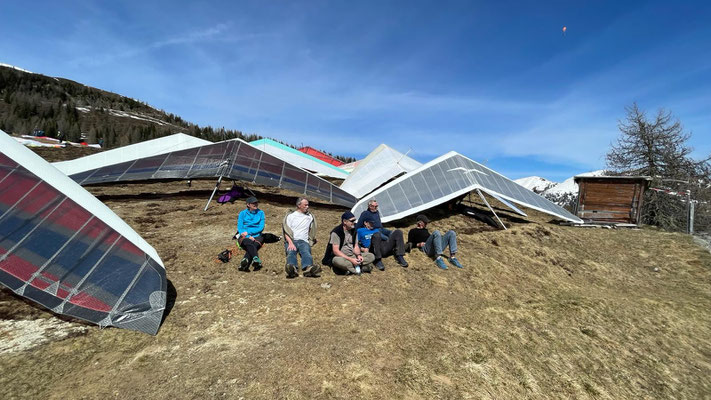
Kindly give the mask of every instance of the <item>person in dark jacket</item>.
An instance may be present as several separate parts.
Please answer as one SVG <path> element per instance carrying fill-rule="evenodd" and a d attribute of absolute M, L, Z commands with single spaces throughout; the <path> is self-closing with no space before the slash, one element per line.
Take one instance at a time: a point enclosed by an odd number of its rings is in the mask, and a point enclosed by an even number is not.
<path fill-rule="evenodd" d="M 286 262 L 285 270 L 288 278 L 294 278 L 298 276 L 298 267 L 297 252 L 301 257 L 303 277 L 318 277 L 321 269 L 319 266 L 313 264 L 311 249 L 316 242 L 316 220 L 312 213 L 309 212 L 309 202 L 307 198 L 299 197 L 296 203 L 297 209 L 288 213 L 284 218 L 282 225 L 285 240 Z"/>
<path fill-rule="evenodd" d="M 245 272 L 249 271 L 250 263 L 256 271 L 262 268 L 262 262 L 258 255 L 258 251 L 264 243 L 264 238 L 262 234 L 265 224 L 265 214 L 258 206 L 258 200 L 253 196 L 246 199 L 246 209 L 240 212 L 238 217 L 237 240 L 240 247 L 246 251 L 238 269 Z"/>
<path fill-rule="evenodd" d="M 373 216 L 366 214 L 363 218 L 364 227 L 357 230 L 358 243 L 361 247 L 362 252 L 371 251 L 375 258 L 374 264 L 379 270 L 383 271 L 385 267 L 382 261 L 383 257 L 394 255 L 396 260 L 401 267 L 408 267 L 408 263 L 404 260 L 405 249 L 405 245 L 402 231 L 398 229 L 391 232 L 390 237 L 386 240 L 382 240 L 380 230 L 374 227 Z"/>
<path fill-rule="evenodd" d="M 359 275 L 363 272 L 371 272 L 374 259 L 374 255 L 370 253 L 361 254 L 359 246 L 357 246 L 355 225 L 356 221 L 355 217 L 349 210 L 341 215 L 341 224 L 337 226 L 331 231 L 325 254 L 322 260 L 322 264 L 331 266 L 334 272 L 341 274 L 355 274 Z"/>
<path fill-rule="evenodd" d="M 459 268 L 463 268 L 463 266 L 456 257 L 457 247 L 456 233 L 452 230 L 447 231 L 443 236 L 437 229 L 431 235 L 426 227 L 430 220 L 424 215 L 419 215 L 416 217 L 417 223 L 417 227 L 410 230 L 408 234 L 408 244 L 413 248 L 418 248 L 434 259 L 437 266 L 442 269 L 448 269 L 442 258 L 443 251 L 448 247 L 450 252 L 449 263 Z"/>
<path fill-rule="evenodd" d="M 378 208 L 379 206 L 377 200 L 373 198 L 368 201 L 368 205 L 367 209 L 363 211 L 360 215 L 356 226 L 356 230 L 364 227 L 365 216 L 370 216 L 373 221 L 373 226 L 380 231 L 382 240 L 387 240 L 392 232 L 388 229 L 384 228 L 381 221 L 381 217 Z"/>

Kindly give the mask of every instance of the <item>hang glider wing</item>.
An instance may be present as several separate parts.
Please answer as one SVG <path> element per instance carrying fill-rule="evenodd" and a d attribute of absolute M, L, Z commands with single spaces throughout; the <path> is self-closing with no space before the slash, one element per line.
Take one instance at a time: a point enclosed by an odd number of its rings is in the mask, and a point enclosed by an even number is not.
<path fill-rule="evenodd" d="M 136 159 L 106 166 L 70 175 L 80 185 L 114 182 L 161 179 L 189 179 L 222 177 L 292 190 L 311 198 L 315 198 L 348 207 L 352 207 L 356 200 L 353 196 L 327 181 L 289 163 L 271 155 L 239 139 L 230 140 Z"/>
<path fill-rule="evenodd" d="M 165 269 L 156 251 L 111 210 L 65 175 L 0 130 L 0 283 L 17 293 L 42 305 L 57 313 L 72 316 L 104 326 L 114 326 L 153 334 L 157 333 L 166 304 L 166 282 Z"/>
<path fill-rule="evenodd" d="M 356 216 L 367 208 L 367 200 L 375 197 L 378 201 L 382 221 L 386 222 L 396 220 L 430 208 L 448 201 L 478 188 L 508 201 L 552 215 L 558 218 L 578 223 L 583 222 L 579 218 L 557 205 L 517 184 L 504 176 L 456 152 L 450 152 L 393 181 L 372 193 L 368 198 L 360 201 L 351 209 Z"/>
<path fill-rule="evenodd" d="M 490 195 L 503 204 L 508 207 L 516 213 L 525 217 L 527 216 L 527 214 L 512 204 L 512 203 L 501 197 L 499 195 L 492 191 L 486 190 L 488 189 L 481 188 L 480 190 Z"/>
<path fill-rule="evenodd" d="M 365 158 L 359 161 L 355 168 L 341 185 L 342 189 L 352 194 L 357 198 L 362 198 L 386 182 L 394 178 L 403 173 L 409 172 L 419 168 L 422 164 L 415 160 L 382 143 Z"/>
<path fill-rule="evenodd" d="M 270 139 L 260 139 L 249 143 L 260 150 L 300 168 L 314 173 L 318 176 L 323 176 L 341 179 L 347 179 L 348 173 L 340 168 L 310 155 L 297 150 Z"/>
<path fill-rule="evenodd" d="M 52 165 L 64 173 L 69 176 L 111 165 L 166 153 L 198 147 L 210 144 L 213 142 L 180 133 L 171 135 L 109 150 L 72 160 L 52 163 Z"/>

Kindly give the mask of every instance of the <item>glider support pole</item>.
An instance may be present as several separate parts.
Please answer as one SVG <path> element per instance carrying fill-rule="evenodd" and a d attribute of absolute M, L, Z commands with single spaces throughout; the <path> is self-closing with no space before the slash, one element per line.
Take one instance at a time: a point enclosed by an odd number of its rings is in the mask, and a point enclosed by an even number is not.
<path fill-rule="evenodd" d="M 477 188 L 476 190 L 480 197 L 489 209 L 493 214 L 499 223 L 503 228 L 505 230 L 507 230 L 506 226 L 503 223 L 490 205 L 483 195 L 481 191 Z"/>
<path fill-rule="evenodd" d="M 217 181 L 216 185 L 204 209 L 205 212 L 208 209 L 209 205 L 213 198 L 221 183 L 223 176 L 220 176 Z"/>

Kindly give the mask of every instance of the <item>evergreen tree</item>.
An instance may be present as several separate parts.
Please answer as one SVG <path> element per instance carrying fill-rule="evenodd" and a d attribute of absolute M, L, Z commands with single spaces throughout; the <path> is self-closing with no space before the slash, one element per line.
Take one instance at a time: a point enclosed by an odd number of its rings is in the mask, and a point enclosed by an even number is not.
<path fill-rule="evenodd" d="M 636 103 L 625 108 L 626 118 L 618 124 L 621 135 L 606 156 L 608 168 L 620 175 L 643 175 L 652 177 L 652 187 L 660 187 L 682 192 L 689 190 L 693 199 L 705 199 L 709 197 L 709 184 L 711 180 L 711 157 L 701 160 L 694 160 L 689 156 L 693 150 L 687 143 L 692 134 L 684 131 L 681 122 L 673 117 L 670 111 L 660 109 L 653 119 L 649 119 Z M 647 191 L 643 209 L 643 222 L 672 230 L 684 230 L 686 226 L 686 205 L 682 198 L 670 196 L 656 191 Z"/>

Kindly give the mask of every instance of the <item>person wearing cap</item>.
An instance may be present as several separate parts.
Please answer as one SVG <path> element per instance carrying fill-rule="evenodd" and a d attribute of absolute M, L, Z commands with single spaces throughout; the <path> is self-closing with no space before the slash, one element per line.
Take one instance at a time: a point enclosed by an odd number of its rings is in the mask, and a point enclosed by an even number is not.
<path fill-rule="evenodd" d="M 238 216 L 237 239 L 239 246 L 246 251 L 238 269 L 241 271 L 249 271 L 250 263 L 256 271 L 262 268 L 262 262 L 258 255 L 258 251 L 264 243 L 264 239 L 262 232 L 265 226 L 265 214 L 258 206 L 258 200 L 253 196 L 246 198 L 246 209 L 240 212 Z"/>
<path fill-rule="evenodd" d="M 301 258 L 303 277 L 318 277 L 321 270 L 319 266 L 313 264 L 311 249 L 316 242 L 316 220 L 312 213 L 309 212 L 309 202 L 307 198 L 299 197 L 296 202 L 297 209 L 286 214 L 283 221 L 282 226 L 285 240 L 286 262 L 285 270 L 288 278 L 294 278 L 298 276 L 299 269 L 298 265 L 297 252 Z"/>
<path fill-rule="evenodd" d="M 381 272 L 386 268 L 382 262 L 382 257 L 392 255 L 394 255 L 399 265 L 403 267 L 408 267 L 408 263 L 404 260 L 405 248 L 403 233 L 400 229 L 392 231 L 387 240 L 382 240 L 380 230 L 374 227 L 374 221 L 371 215 L 365 214 L 363 218 L 364 227 L 357 229 L 358 242 L 362 252 L 372 252 L 375 258 L 374 264 Z"/>
<path fill-rule="evenodd" d="M 356 229 L 364 228 L 364 221 L 366 216 L 370 216 L 372 219 L 374 228 L 378 229 L 380 231 L 382 240 L 387 240 L 392 232 L 388 229 L 384 228 L 381 221 L 381 217 L 378 208 L 379 206 L 377 200 L 373 198 L 368 201 L 367 209 L 362 212 L 359 217 L 357 222 Z"/>
<path fill-rule="evenodd" d="M 339 274 L 355 274 L 359 275 L 363 272 L 370 272 L 372 269 L 372 264 L 375 258 L 372 253 L 366 253 L 362 254 L 356 240 L 356 229 L 355 231 L 356 217 L 349 211 L 345 211 L 341 217 L 341 223 L 332 230 L 325 254 L 322 260 L 322 264 L 331 266 L 334 271 Z"/>
<path fill-rule="evenodd" d="M 437 229 L 431 235 L 426 227 L 430 220 L 424 215 L 419 215 L 416 217 L 417 227 L 410 230 L 408 234 L 408 244 L 414 248 L 418 248 L 424 252 L 430 257 L 434 258 L 437 266 L 442 269 L 448 269 L 442 258 L 443 251 L 448 247 L 450 252 L 449 263 L 461 269 L 463 266 L 456 257 L 457 247 L 456 233 L 452 230 L 447 231 L 443 236 Z"/>

